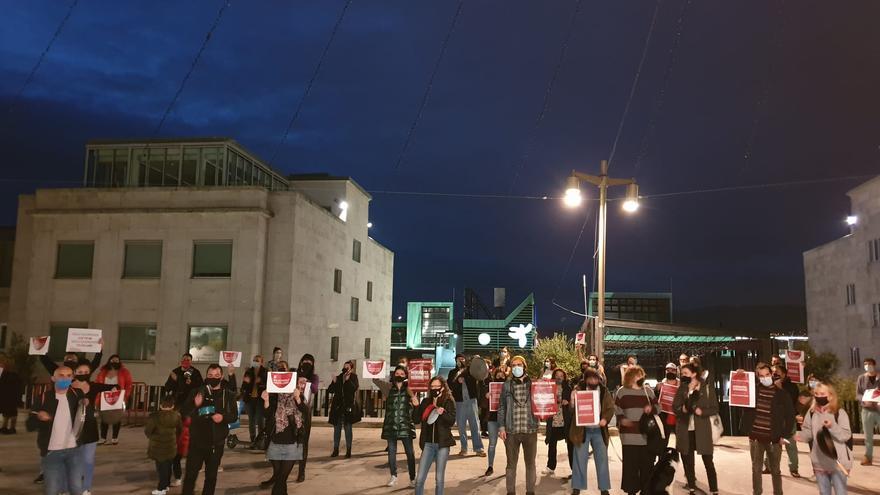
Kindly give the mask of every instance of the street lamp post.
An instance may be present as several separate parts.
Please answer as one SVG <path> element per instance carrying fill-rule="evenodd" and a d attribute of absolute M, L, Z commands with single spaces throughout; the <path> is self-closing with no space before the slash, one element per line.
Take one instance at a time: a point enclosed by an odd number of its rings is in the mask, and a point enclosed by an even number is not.
<path fill-rule="evenodd" d="M 606 226 L 607 214 L 607 188 L 614 186 L 627 186 L 626 199 L 622 208 L 629 213 L 635 212 L 638 208 L 638 186 L 635 179 L 608 178 L 608 164 L 607 160 L 602 160 L 600 166 L 600 172 L 599 176 L 582 173 L 573 170 L 567 181 L 567 186 L 564 199 L 566 206 L 575 207 L 581 203 L 580 181 L 584 181 L 599 187 L 598 238 L 598 273 L 597 316 L 596 323 L 593 327 L 593 339 L 596 355 L 604 361 L 605 296 L 606 262 L 606 242 L 607 230 Z"/>

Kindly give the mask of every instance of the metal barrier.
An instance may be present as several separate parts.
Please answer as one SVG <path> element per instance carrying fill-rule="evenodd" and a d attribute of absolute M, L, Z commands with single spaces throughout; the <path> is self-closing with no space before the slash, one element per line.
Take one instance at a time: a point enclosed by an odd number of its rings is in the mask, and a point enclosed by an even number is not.
<path fill-rule="evenodd" d="M 157 409 L 157 403 L 151 400 L 151 389 L 160 387 L 152 387 L 143 382 L 134 382 L 132 385 L 132 392 L 130 397 L 126 398 L 126 425 L 143 425 L 151 412 Z"/>

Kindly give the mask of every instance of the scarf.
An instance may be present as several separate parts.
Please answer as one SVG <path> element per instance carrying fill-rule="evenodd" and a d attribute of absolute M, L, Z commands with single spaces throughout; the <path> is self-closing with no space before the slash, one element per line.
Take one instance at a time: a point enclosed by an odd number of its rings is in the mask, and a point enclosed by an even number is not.
<path fill-rule="evenodd" d="M 279 394 L 275 416 L 275 429 L 276 433 L 280 433 L 286 429 L 289 425 L 289 417 L 293 415 L 297 430 L 303 427 L 302 413 L 296 405 L 292 392 L 291 394 Z"/>

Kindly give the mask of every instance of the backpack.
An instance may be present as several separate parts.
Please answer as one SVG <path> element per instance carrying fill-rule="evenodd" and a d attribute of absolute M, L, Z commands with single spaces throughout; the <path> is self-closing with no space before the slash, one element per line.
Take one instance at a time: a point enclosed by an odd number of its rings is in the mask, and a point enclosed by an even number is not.
<path fill-rule="evenodd" d="M 854 444 L 852 434 L 850 437 L 845 443 L 850 452 L 851 450 L 852 452 Z M 836 411 L 834 417 L 836 422 L 838 421 L 840 409 L 839 411 Z"/>

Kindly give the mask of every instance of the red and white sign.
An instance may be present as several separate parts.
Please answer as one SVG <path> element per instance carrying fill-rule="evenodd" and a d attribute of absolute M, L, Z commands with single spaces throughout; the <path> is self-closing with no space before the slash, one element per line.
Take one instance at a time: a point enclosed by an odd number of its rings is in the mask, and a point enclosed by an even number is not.
<path fill-rule="evenodd" d="M 576 334 L 575 343 L 577 345 L 585 345 L 586 343 L 586 333 L 582 332 L 580 332 Z"/>
<path fill-rule="evenodd" d="M 500 403 L 500 396 L 502 392 L 503 386 L 505 382 L 497 382 L 489 382 L 489 411 L 494 412 L 498 410 Z"/>
<path fill-rule="evenodd" d="M 805 383 L 805 379 L 804 362 L 798 362 L 786 361 L 787 374 L 788 378 L 794 383 L 798 383 L 801 384 Z"/>
<path fill-rule="evenodd" d="M 287 371 L 289 372 L 269 372 L 268 375 L 267 391 L 270 393 L 293 393 L 296 387 L 297 381 L 297 376 L 296 372 Z"/>
<path fill-rule="evenodd" d="M 786 362 L 795 362 L 800 363 L 804 362 L 805 358 L 805 352 L 798 350 L 786 350 Z"/>
<path fill-rule="evenodd" d="M 384 379 L 386 374 L 386 364 L 385 360 L 365 360 L 363 363 L 363 368 L 362 377 L 366 379 Z"/>
<path fill-rule="evenodd" d="M 219 365 L 226 367 L 231 366 L 236 367 L 240 367 L 241 363 L 242 353 L 238 351 L 224 351 L 226 350 L 220 352 L 220 360 Z"/>
<path fill-rule="evenodd" d="M 576 418 L 576 426 L 598 426 L 601 418 L 601 410 L 600 395 L 598 390 L 584 390 L 582 391 L 575 391 L 574 398 L 574 403 Z"/>
<path fill-rule="evenodd" d="M 37 337 L 31 337 L 29 340 L 29 355 L 47 355 L 49 348 L 50 336 L 39 336 Z"/>
<path fill-rule="evenodd" d="M 674 398 L 680 385 L 663 382 L 660 387 L 659 404 L 661 412 L 669 414 L 674 414 L 673 406 Z"/>
<path fill-rule="evenodd" d="M 532 381 L 531 389 L 532 401 L 532 412 L 534 416 L 541 420 L 545 420 L 554 416 L 558 411 L 558 406 L 556 400 L 557 385 L 555 381 L 544 380 Z"/>
<path fill-rule="evenodd" d="M 90 352 L 95 353 L 103 351 L 101 342 L 102 336 L 102 330 L 98 329 L 68 328 L 66 352 Z"/>
<path fill-rule="evenodd" d="M 408 386 L 411 392 L 428 392 L 431 377 L 431 371 L 433 367 L 433 359 L 410 359 L 408 362 L 408 371 L 409 373 Z"/>
<path fill-rule="evenodd" d="M 756 400 L 755 379 L 755 372 L 741 372 L 731 371 L 730 376 L 730 406 L 735 407 L 741 407 L 754 408 Z"/>
<path fill-rule="evenodd" d="M 115 390 L 113 391 L 106 391 L 101 393 L 100 398 L 100 407 L 101 411 L 118 410 L 124 409 L 125 399 L 125 390 Z"/>
<path fill-rule="evenodd" d="M 867 389 L 864 393 L 861 400 L 864 402 L 880 403 L 880 388 L 875 389 Z"/>

